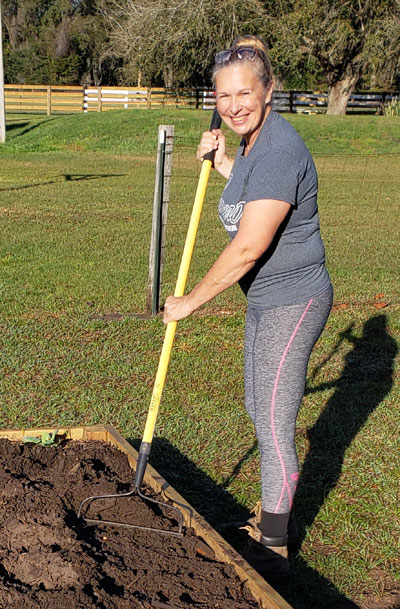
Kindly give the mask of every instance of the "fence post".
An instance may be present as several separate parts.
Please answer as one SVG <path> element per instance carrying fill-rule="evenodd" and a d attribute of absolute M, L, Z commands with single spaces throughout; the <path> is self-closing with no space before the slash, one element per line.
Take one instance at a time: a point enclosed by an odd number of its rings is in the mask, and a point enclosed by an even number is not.
<path fill-rule="evenodd" d="M 147 109 L 150 109 L 151 107 L 151 88 L 148 88 L 147 90 L 146 101 L 146 105 Z"/>
<path fill-rule="evenodd" d="M 165 243 L 168 208 L 169 196 L 169 189 L 171 173 L 174 129 L 174 125 L 160 125 L 158 133 L 158 143 L 156 169 L 155 187 L 153 205 L 153 214 L 149 260 L 149 264 L 148 285 L 146 303 L 146 311 L 147 315 L 155 315 L 159 312 L 163 262 L 164 262 Z"/>
<path fill-rule="evenodd" d="M 86 98 L 87 94 L 86 90 L 87 88 L 87 84 L 84 84 L 82 87 L 82 111 L 83 113 L 87 112 L 87 103 Z"/>
<path fill-rule="evenodd" d="M 293 92 L 291 89 L 289 92 L 289 105 L 290 113 L 293 113 L 294 109 L 293 101 L 294 102 Z"/>
<path fill-rule="evenodd" d="M 47 87 L 47 116 L 50 116 L 51 114 L 51 87 L 49 84 Z"/>
<path fill-rule="evenodd" d="M 172 170 L 172 158 L 174 138 L 174 125 L 165 125 L 166 139 L 164 162 L 164 177 L 163 200 L 162 212 L 161 241 L 160 264 L 160 275 L 159 279 L 160 285 L 160 290 L 161 290 L 163 270 L 165 257 L 165 250 L 167 227 L 168 208 L 170 197 L 170 185 Z"/>
<path fill-rule="evenodd" d="M 4 143 L 6 140 L 6 131 L 5 108 L 5 101 L 4 78 L 3 55 L 2 32 L 2 28 L 1 5 L 0 7 L 0 143 Z"/>
<path fill-rule="evenodd" d="M 386 96 L 387 95 L 386 92 L 383 92 L 382 95 L 382 100 L 380 106 L 380 114 L 384 116 L 385 114 Z"/>
<path fill-rule="evenodd" d="M 102 111 L 102 99 L 101 94 L 102 96 L 102 91 L 101 87 L 98 87 L 98 106 L 97 111 L 100 112 Z"/>

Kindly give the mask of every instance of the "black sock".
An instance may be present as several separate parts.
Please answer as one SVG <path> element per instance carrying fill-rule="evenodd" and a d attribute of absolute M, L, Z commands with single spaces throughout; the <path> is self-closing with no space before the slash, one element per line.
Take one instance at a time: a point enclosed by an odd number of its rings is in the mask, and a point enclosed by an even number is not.
<path fill-rule="evenodd" d="M 290 513 L 277 514 L 273 513 L 269 513 L 262 510 L 261 517 L 261 521 L 259 526 L 261 531 L 264 536 L 269 537 L 284 537 L 287 535 L 287 531 L 289 518 Z"/>

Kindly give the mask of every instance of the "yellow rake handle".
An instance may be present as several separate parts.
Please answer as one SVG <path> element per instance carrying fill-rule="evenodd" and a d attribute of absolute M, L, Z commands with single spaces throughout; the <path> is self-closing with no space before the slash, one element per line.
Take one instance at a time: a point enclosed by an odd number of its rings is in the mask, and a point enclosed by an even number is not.
<path fill-rule="evenodd" d="M 212 165 L 211 161 L 203 161 L 194 204 L 190 221 L 183 253 L 175 290 L 173 296 L 183 296 L 185 288 L 190 264 L 198 228 L 207 185 Z M 155 381 L 142 442 L 152 442 L 153 434 L 159 406 L 164 385 L 177 325 L 177 321 L 172 321 L 167 324 L 164 340 Z"/>
<path fill-rule="evenodd" d="M 141 485 L 149 456 L 161 399 L 164 386 L 177 325 L 176 321 L 168 322 L 165 335 L 157 372 L 140 449 L 134 484 L 137 489 Z M 214 151 L 205 156 L 203 160 L 188 230 L 175 289 L 174 296 L 183 296 L 185 288 L 194 247 L 206 191 L 214 155 Z M 215 108 L 209 130 L 219 128 L 221 121 L 217 110 Z"/>

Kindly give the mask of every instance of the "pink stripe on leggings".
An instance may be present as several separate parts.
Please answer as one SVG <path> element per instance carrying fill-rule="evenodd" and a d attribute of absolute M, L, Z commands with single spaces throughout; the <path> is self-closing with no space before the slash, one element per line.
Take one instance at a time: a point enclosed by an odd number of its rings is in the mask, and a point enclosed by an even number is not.
<path fill-rule="evenodd" d="M 281 466 L 284 480 L 280 498 L 276 507 L 274 513 L 278 513 L 281 504 L 286 490 L 289 498 L 290 508 L 292 505 L 293 499 L 290 487 L 284 462 L 279 447 L 276 434 L 274 419 L 276 394 L 283 365 L 289 350 L 312 303 L 314 299 L 310 299 L 294 330 L 282 356 L 278 369 L 273 389 L 271 407 L 271 426 L 272 434 L 275 446 Z"/>

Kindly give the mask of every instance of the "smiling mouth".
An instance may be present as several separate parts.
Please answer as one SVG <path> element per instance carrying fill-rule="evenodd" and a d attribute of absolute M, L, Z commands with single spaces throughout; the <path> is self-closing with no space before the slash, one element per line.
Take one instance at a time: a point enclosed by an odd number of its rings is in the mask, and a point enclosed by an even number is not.
<path fill-rule="evenodd" d="M 247 116 L 241 116 L 239 117 L 231 117 L 231 119 L 234 124 L 239 124 L 237 125 L 244 123 L 247 118 Z"/>

